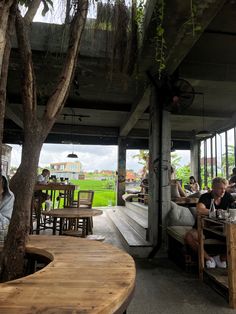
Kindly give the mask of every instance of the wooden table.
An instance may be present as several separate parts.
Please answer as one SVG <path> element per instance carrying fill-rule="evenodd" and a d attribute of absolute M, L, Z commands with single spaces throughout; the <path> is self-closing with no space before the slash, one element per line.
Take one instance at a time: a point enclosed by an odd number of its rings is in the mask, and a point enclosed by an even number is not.
<path fill-rule="evenodd" d="M 69 206 L 72 204 L 74 197 L 74 193 L 76 186 L 76 185 L 69 184 L 55 183 L 49 183 L 47 184 L 36 184 L 34 188 L 34 191 L 46 191 L 46 193 L 51 196 L 50 197 L 52 202 L 52 208 L 54 208 L 56 199 L 56 192 L 59 191 L 63 191 L 64 203 L 64 207 Z M 31 228 L 31 233 L 33 233 L 33 231 L 36 231 L 36 235 L 40 233 L 40 216 L 39 212 L 36 216 L 36 221 L 37 219 L 36 226 L 36 230 L 33 230 L 33 220 L 32 220 L 34 204 L 34 195 L 33 197 L 31 209 L 31 224 L 30 222 Z M 38 200 L 38 207 L 39 205 L 38 211 L 41 212 L 41 205 L 43 201 L 40 197 L 39 193 Z"/>
<path fill-rule="evenodd" d="M 0 314 L 19 314 L 54 313 L 59 314 L 72 313 L 101 314 L 123 313 L 126 309 L 132 298 L 135 285 L 135 264 L 132 257 L 123 251 L 109 244 L 78 238 L 60 236 L 30 235 L 27 247 L 27 252 L 43 255 L 52 260 L 45 268 L 31 275 L 10 282 L 0 283 Z"/>
<path fill-rule="evenodd" d="M 47 184 L 36 184 L 34 190 L 35 191 L 45 191 L 50 195 L 52 203 L 52 207 L 54 208 L 55 202 L 56 191 L 61 191 L 63 192 L 64 202 L 64 207 L 66 206 L 70 206 L 74 198 L 74 192 L 76 187 L 77 186 L 72 184 L 56 183 L 49 183 Z"/>
<path fill-rule="evenodd" d="M 205 280 L 215 288 L 219 292 L 228 299 L 231 308 L 236 308 L 236 272 L 235 274 L 236 266 L 236 224 L 231 223 L 223 220 L 211 219 L 206 216 L 199 216 L 198 219 L 199 247 L 199 274 L 200 278 Z M 227 269 L 217 268 L 209 269 L 205 268 L 204 251 L 204 245 L 207 238 L 216 239 L 221 241 L 226 244 L 227 252 Z"/>
<path fill-rule="evenodd" d="M 179 205 L 184 206 L 196 206 L 197 202 L 198 204 L 199 198 L 183 197 L 178 197 L 180 198 L 172 199 L 172 201 Z"/>
<path fill-rule="evenodd" d="M 43 211 L 42 214 L 46 216 L 49 216 L 53 218 L 53 235 L 57 234 L 56 233 L 56 227 L 57 219 L 60 218 L 60 221 L 59 234 L 62 234 L 63 227 L 63 223 L 64 219 L 78 219 L 83 218 L 84 225 L 82 233 L 83 238 L 84 237 L 88 234 L 88 230 L 91 229 L 92 231 L 92 226 L 90 226 L 91 217 L 102 215 L 103 211 L 102 210 L 94 209 L 80 209 L 72 207 L 73 208 L 66 208 L 56 209 L 49 211 Z"/>

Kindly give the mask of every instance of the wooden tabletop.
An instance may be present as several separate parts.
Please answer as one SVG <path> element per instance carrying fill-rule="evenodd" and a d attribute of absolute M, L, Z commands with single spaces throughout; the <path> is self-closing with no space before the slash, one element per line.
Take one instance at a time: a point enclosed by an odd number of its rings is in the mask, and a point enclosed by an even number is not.
<path fill-rule="evenodd" d="M 35 191 L 42 190 L 70 190 L 74 191 L 76 187 L 76 185 L 71 184 L 55 183 L 51 183 L 53 182 L 46 184 L 39 184 L 39 183 L 35 185 L 34 189 Z"/>
<path fill-rule="evenodd" d="M 43 255 L 53 260 L 43 269 L 33 274 L 17 280 L 5 283 L 0 283 L 0 314 L 16 314 L 53 313 L 57 314 L 74 313 L 100 313 L 104 314 L 119 313 L 123 313 L 131 300 L 135 285 L 135 275 L 136 277 L 135 265 L 132 257 L 123 251 L 109 244 L 78 238 L 60 236 L 30 235 L 27 247 L 27 252 Z"/>
<path fill-rule="evenodd" d="M 178 197 L 180 198 L 172 199 L 172 202 L 173 200 L 176 204 L 181 205 L 196 205 L 198 202 L 199 198 L 183 197 Z"/>
<path fill-rule="evenodd" d="M 44 215 L 53 217 L 58 218 L 84 218 L 91 217 L 95 216 L 102 215 L 103 211 L 102 210 L 94 209 L 80 209 L 72 207 L 73 208 L 67 207 L 69 208 L 53 209 L 55 210 L 46 211 L 42 211 L 43 216 Z"/>

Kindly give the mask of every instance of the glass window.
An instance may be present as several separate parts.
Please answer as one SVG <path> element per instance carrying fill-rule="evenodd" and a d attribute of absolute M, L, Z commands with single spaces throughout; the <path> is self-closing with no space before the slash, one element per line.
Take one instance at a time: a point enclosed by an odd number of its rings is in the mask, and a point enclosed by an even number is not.
<path fill-rule="evenodd" d="M 227 131 L 227 135 L 228 149 L 227 147 L 228 155 L 228 174 L 230 175 L 232 172 L 232 170 L 235 166 L 235 154 L 234 156 L 235 146 L 234 129 L 231 129 Z"/>

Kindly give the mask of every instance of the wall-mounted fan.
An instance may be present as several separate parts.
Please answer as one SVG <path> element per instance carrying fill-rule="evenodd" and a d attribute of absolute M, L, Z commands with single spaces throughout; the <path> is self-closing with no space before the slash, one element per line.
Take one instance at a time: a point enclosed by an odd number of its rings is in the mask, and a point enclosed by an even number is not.
<path fill-rule="evenodd" d="M 171 102 L 170 111 L 173 113 L 179 113 L 183 112 L 189 107 L 190 107 L 194 99 L 195 93 L 194 89 L 190 83 L 187 80 L 179 78 L 177 80 L 173 81 L 171 85 L 173 86 L 171 87 L 172 93 L 172 98 Z"/>

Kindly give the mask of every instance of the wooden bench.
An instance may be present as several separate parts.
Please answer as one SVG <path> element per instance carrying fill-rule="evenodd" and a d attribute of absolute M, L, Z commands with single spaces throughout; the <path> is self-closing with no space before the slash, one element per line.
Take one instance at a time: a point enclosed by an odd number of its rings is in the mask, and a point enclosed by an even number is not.
<path fill-rule="evenodd" d="M 0 283 L 0 314 L 7 314 L 19 313 L 23 314 L 30 313 L 55 313 L 59 314 L 66 313 L 123 313 L 126 309 L 132 297 L 135 285 L 135 265 L 131 256 L 123 251 L 109 244 L 105 243 L 78 238 L 61 236 L 31 235 L 27 247 L 27 252 L 31 254 L 38 254 L 52 260 L 47 266 L 33 274 L 10 282 Z"/>

